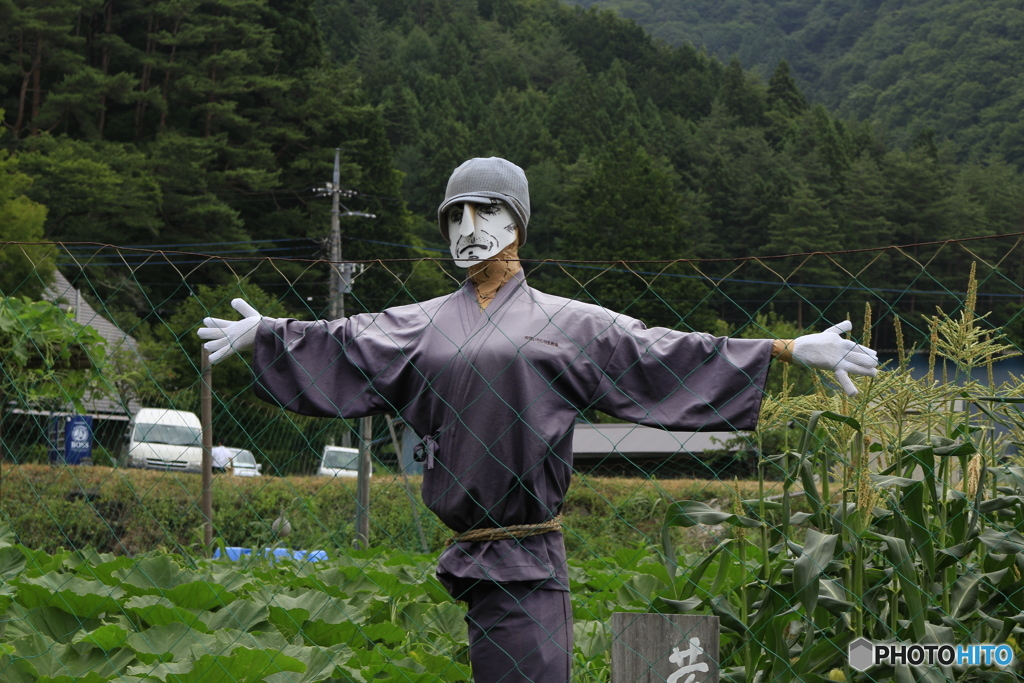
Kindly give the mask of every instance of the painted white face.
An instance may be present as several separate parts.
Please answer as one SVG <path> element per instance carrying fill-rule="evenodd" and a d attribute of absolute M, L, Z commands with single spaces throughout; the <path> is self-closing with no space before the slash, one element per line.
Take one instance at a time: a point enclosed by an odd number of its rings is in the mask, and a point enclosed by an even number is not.
<path fill-rule="evenodd" d="M 492 258 L 517 239 L 517 228 L 511 212 L 506 205 L 500 202 L 489 204 L 467 203 L 452 205 L 447 212 L 447 216 L 452 255 L 457 266 L 465 268 L 471 266 L 480 261 Z"/>

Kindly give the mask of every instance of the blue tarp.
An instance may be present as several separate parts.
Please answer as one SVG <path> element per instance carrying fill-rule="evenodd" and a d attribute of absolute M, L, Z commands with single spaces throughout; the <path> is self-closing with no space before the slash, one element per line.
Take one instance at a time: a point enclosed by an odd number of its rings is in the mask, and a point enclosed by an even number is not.
<path fill-rule="evenodd" d="M 296 550 L 284 548 L 266 548 L 262 551 L 262 555 L 271 555 L 275 558 L 282 558 L 313 562 L 327 560 L 328 556 L 324 550 Z M 225 547 L 224 557 L 235 562 L 245 556 L 253 555 L 253 549 L 240 547 Z M 214 550 L 213 559 L 219 559 L 223 556 L 219 547 Z"/>

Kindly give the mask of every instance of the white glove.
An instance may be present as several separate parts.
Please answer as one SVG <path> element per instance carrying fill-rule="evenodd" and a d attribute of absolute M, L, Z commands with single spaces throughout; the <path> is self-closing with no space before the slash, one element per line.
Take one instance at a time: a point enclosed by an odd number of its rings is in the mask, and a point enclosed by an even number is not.
<path fill-rule="evenodd" d="M 216 364 L 233 353 L 247 350 L 253 346 L 258 328 L 262 321 L 274 319 L 263 317 L 250 305 L 242 299 L 237 298 L 231 301 L 232 307 L 242 315 L 244 319 L 235 321 L 208 317 L 203 320 L 203 326 L 196 333 L 201 339 L 212 340 L 204 344 L 204 348 L 210 353 L 210 364 Z"/>
<path fill-rule="evenodd" d="M 794 361 L 811 368 L 833 372 L 843 391 L 850 397 L 856 396 L 858 392 L 848 374 L 876 377 L 877 371 L 877 353 L 873 350 L 839 336 L 852 330 L 852 323 L 847 320 L 820 333 L 801 336 L 793 341 L 792 357 Z"/>

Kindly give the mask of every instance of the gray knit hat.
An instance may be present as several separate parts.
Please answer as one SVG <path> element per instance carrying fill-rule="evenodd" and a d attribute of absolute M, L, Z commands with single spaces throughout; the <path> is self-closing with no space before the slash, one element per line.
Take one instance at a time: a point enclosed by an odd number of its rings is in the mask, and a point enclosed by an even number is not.
<path fill-rule="evenodd" d="M 449 237 L 448 227 L 444 218 L 446 210 L 453 204 L 466 202 L 481 203 L 490 203 L 494 200 L 499 200 L 508 205 L 519 230 L 519 244 L 525 243 L 530 212 L 530 207 L 528 183 L 524 171 L 513 163 L 498 157 L 470 159 L 456 168 L 449 179 L 444 200 L 438 210 L 438 222 L 443 238 L 447 241 Z"/>

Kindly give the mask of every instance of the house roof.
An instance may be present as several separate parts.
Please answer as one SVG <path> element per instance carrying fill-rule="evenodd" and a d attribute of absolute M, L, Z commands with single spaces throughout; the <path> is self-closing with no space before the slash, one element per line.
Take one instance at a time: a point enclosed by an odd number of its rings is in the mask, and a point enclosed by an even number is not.
<path fill-rule="evenodd" d="M 595 424 L 577 423 L 573 435 L 573 452 L 575 458 L 602 457 L 615 453 L 625 455 L 665 456 L 678 453 L 702 453 L 707 450 L 723 449 L 727 441 L 736 437 L 736 432 L 676 432 L 628 423 Z"/>
<path fill-rule="evenodd" d="M 43 291 L 46 299 L 60 305 L 77 323 L 94 328 L 107 342 L 106 352 L 108 358 L 115 352 L 122 349 L 142 360 L 137 341 L 95 310 L 77 288 L 58 270 L 55 274 L 54 282 Z M 130 401 L 127 408 L 115 398 L 105 398 L 86 401 L 83 405 L 87 413 L 99 418 L 114 419 L 126 419 L 141 407 L 134 401 Z"/>

